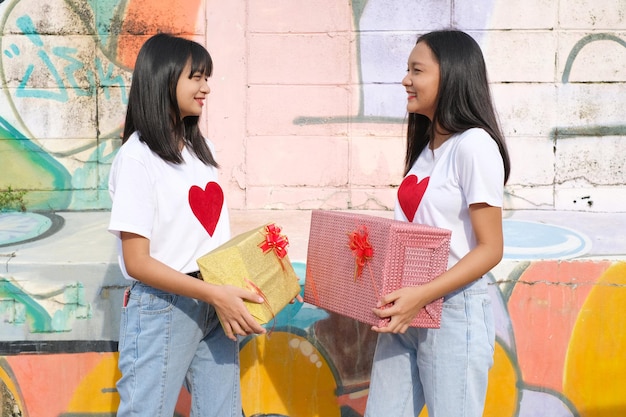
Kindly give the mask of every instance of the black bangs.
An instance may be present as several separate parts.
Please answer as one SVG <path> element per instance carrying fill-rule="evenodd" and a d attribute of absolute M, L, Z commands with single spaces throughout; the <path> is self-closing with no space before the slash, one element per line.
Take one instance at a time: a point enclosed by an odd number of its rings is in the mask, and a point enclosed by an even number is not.
<path fill-rule="evenodd" d="M 198 72 L 203 74 L 209 77 L 212 75 L 213 65 L 212 59 L 210 55 L 207 50 L 202 47 L 198 44 L 192 43 L 190 48 L 191 68 L 191 72 L 190 76 Z"/>

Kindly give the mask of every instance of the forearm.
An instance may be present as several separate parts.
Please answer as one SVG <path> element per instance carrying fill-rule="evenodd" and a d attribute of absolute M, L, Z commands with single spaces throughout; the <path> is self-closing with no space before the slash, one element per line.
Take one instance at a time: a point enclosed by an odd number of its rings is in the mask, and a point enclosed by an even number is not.
<path fill-rule="evenodd" d="M 125 259 L 125 265 L 130 276 L 146 284 L 158 289 L 183 296 L 194 298 L 205 302 L 212 303 L 212 285 L 208 284 L 203 281 L 187 275 L 176 270 L 149 256 L 138 259 Z"/>
<path fill-rule="evenodd" d="M 479 244 L 451 268 L 429 283 L 424 285 L 423 291 L 428 303 L 467 285 L 482 277 L 498 264 L 502 257 L 502 248 L 494 245 Z"/>
<path fill-rule="evenodd" d="M 121 232 L 122 244 L 122 252 L 126 269 L 130 276 L 146 284 L 159 289 L 176 294 L 201 300 L 214 305 L 215 291 L 215 286 L 204 282 L 180 272 L 152 257 L 150 253 L 150 244 L 149 240 L 142 236 L 133 233 Z"/>
<path fill-rule="evenodd" d="M 259 325 L 246 309 L 243 301 L 263 302 L 263 298 L 249 290 L 227 285 L 213 285 L 180 272 L 157 260 L 150 255 L 148 239 L 138 235 L 122 233 L 122 246 L 124 259 L 127 271 L 130 276 L 148 285 L 165 291 L 200 300 L 209 303 L 214 307 L 228 337 L 236 341 L 236 335 L 257 334 L 263 333 L 264 329 Z"/>

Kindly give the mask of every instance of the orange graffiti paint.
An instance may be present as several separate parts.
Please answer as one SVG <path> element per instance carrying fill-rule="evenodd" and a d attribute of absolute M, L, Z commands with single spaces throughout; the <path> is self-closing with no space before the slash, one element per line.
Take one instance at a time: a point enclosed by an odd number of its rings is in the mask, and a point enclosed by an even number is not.
<path fill-rule="evenodd" d="M 118 49 L 117 53 L 119 62 L 129 68 L 133 67 L 138 51 L 147 38 L 159 32 L 167 32 L 184 36 L 192 36 L 197 33 L 204 34 L 206 28 L 198 26 L 198 22 L 204 22 L 204 19 L 199 18 L 199 14 L 204 12 L 200 7 L 202 3 L 200 0 L 175 0 L 171 1 L 155 0 L 130 0 L 123 17 L 121 34 L 118 38 Z"/>
<path fill-rule="evenodd" d="M 102 353 L 82 353 L 80 354 L 52 354 L 7 356 L 6 358 L 20 387 L 26 409 L 26 415 L 32 417 L 52 417 L 62 415 L 74 395 L 74 391 L 80 384 L 84 377 L 94 369 L 102 359 Z"/>
<path fill-rule="evenodd" d="M 606 261 L 539 261 L 531 264 L 519 278 L 508 302 L 508 307 L 515 337 L 515 342 L 520 371 L 525 384 L 551 389 L 557 392 L 562 392 L 563 368 L 573 328 L 587 297 L 597 280 L 611 264 Z"/>

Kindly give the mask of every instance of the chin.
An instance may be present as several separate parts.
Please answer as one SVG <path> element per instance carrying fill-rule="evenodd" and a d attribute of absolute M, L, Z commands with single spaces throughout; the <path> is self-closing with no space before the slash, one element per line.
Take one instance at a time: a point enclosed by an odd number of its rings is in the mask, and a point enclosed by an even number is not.
<path fill-rule="evenodd" d="M 417 109 L 413 106 L 407 106 L 407 112 L 410 113 L 415 113 L 420 114 L 420 113 L 419 109 Z"/>

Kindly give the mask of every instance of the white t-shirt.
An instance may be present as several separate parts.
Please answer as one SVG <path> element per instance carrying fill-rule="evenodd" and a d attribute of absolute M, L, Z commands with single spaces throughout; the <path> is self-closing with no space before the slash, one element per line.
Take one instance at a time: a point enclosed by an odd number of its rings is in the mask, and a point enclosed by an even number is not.
<path fill-rule="evenodd" d="M 427 146 L 421 153 L 398 189 L 395 213 L 396 220 L 409 221 L 452 230 L 448 269 L 475 247 L 476 242 L 469 216 L 469 204 L 485 203 L 491 206 L 502 207 L 504 187 L 504 169 L 503 162 L 496 143 L 487 132 L 479 128 L 474 128 L 452 136 L 433 152 Z"/>
<path fill-rule="evenodd" d="M 195 260 L 230 239 L 230 228 L 228 212 L 222 189 L 218 183 L 218 173 L 216 168 L 205 164 L 185 148 L 182 152 L 184 162 L 178 165 L 167 162 L 151 151 L 147 145 L 139 140 L 138 134 L 134 133 L 118 151 L 111 168 L 109 180 L 109 190 L 112 201 L 111 215 L 108 230 L 118 237 L 118 253 L 120 266 L 127 279 L 134 279 L 127 274 L 122 255 L 120 233 L 122 231 L 134 233 L 150 239 L 150 256 L 177 270 L 186 273 L 199 270 Z M 207 141 L 212 151 L 213 145 Z"/>

